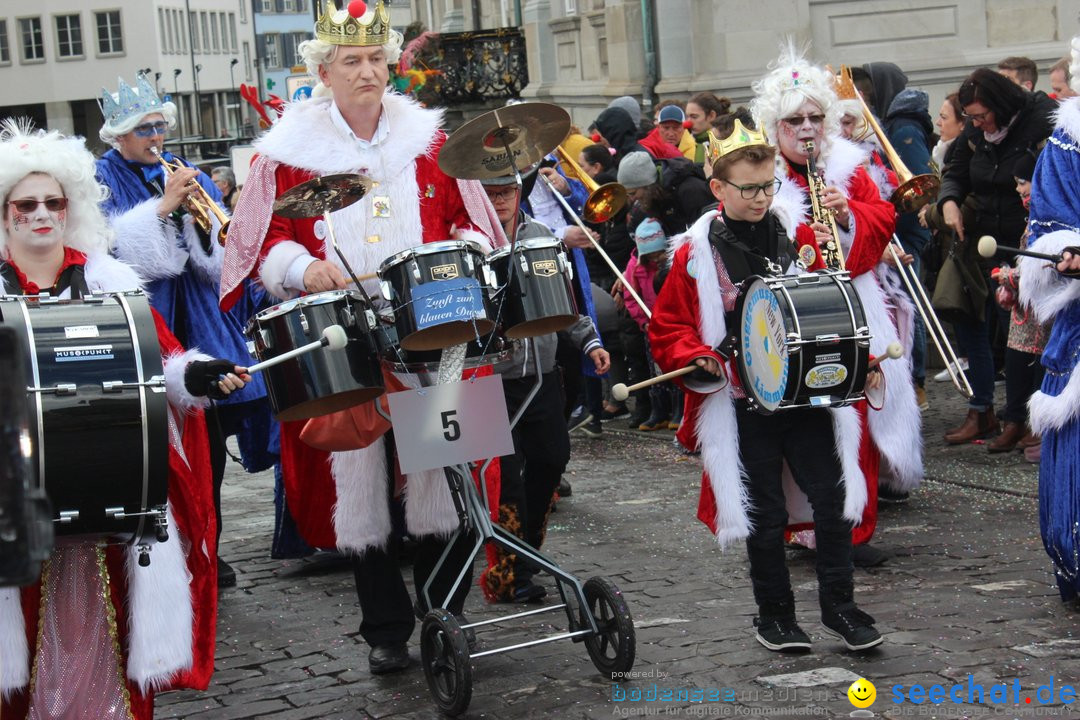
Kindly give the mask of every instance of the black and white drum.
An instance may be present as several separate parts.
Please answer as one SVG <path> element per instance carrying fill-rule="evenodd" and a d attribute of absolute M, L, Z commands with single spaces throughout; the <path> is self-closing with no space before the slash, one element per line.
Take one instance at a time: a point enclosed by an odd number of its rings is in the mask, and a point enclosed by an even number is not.
<path fill-rule="evenodd" d="M 390 303 L 401 348 L 416 351 L 436 350 L 462 344 L 491 332 L 494 328 L 484 275 L 484 254 L 477 243 L 465 241 L 448 241 L 425 244 L 396 254 L 384 260 L 378 271 L 383 296 Z"/>
<path fill-rule="evenodd" d="M 165 537 L 165 510 L 168 482 L 168 412 L 160 347 L 150 306 L 144 294 L 134 292 L 87 296 L 80 300 L 60 300 L 46 297 L 0 297 L 0 317 L 4 326 L 14 328 L 27 355 L 30 432 L 39 479 L 53 506 L 55 534 L 97 536 L 109 542 L 139 544 Z"/>
<path fill-rule="evenodd" d="M 765 414 L 796 407 L 836 407 L 862 400 L 868 371 L 870 335 L 861 302 L 846 273 L 811 273 L 801 275 L 771 278 L 751 277 L 744 282 L 735 309 L 738 349 L 736 365 L 750 408 Z"/>
<path fill-rule="evenodd" d="M 303 420 L 332 413 L 374 399 L 384 392 L 382 376 L 372 331 L 376 320 L 366 300 L 357 291 L 338 290 L 303 296 L 268 308 L 252 318 L 245 332 L 252 342 L 254 354 L 261 362 L 321 339 L 326 328 L 339 324 L 346 332 L 348 341 L 344 350 L 333 350 L 323 347 L 267 368 L 264 372 L 272 408 L 278 421 Z"/>
<path fill-rule="evenodd" d="M 498 316 L 508 338 L 515 339 L 540 336 L 565 329 L 578 320 L 578 312 L 572 288 L 573 271 L 560 241 L 552 238 L 518 241 L 513 248 L 513 259 L 508 246 L 490 254 L 486 260 L 493 273 L 495 288 L 492 292 L 491 305 L 496 308 Z"/>

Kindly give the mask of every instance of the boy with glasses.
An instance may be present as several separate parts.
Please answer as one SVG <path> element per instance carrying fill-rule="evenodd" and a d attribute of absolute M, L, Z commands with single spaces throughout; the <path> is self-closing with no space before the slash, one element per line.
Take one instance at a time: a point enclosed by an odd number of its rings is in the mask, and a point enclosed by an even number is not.
<path fill-rule="evenodd" d="M 794 595 L 785 561 L 784 532 L 788 520 L 782 476 L 784 462 L 813 508 L 818 550 L 817 568 L 822 619 L 826 631 L 841 638 L 850 650 L 864 650 L 882 643 L 872 618 L 857 608 L 853 600 L 852 525 L 859 520 L 866 501 L 865 482 L 858 463 L 859 421 L 855 409 L 792 408 L 769 416 L 752 411 L 733 371 L 726 346 L 737 320 L 732 317 L 741 282 L 753 275 L 795 274 L 806 258 L 816 259 L 819 244 L 829 239 L 824 232 L 805 223 L 801 217 L 771 211 L 774 195 L 787 184 L 774 177 L 776 151 L 760 132 L 747 130 L 739 121 L 730 137 L 719 142 L 710 187 L 721 207 L 704 215 L 688 233 L 678 238 L 670 272 L 657 299 L 648 333 L 654 356 L 663 372 L 697 364 L 698 370 L 677 380 L 689 398 L 679 439 L 688 448 L 700 448 L 705 471 L 697 514 L 723 546 L 745 540 L 750 563 L 750 574 L 758 610 L 755 638 L 767 649 L 784 652 L 809 651 L 810 639 L 796 621 Z"/>

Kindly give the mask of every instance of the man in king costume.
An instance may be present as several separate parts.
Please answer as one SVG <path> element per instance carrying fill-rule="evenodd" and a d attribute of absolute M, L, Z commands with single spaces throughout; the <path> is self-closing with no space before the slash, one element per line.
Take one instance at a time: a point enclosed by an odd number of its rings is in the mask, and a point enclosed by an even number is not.
<path fill-rule="evenodd" d="M 322 218 L 287 219 L 271 215 L 273 200 L 300 183 L 325 175 L 355 172 L 370 178 L 375 186 L 363 199 L 332 213 L 339 246 L 358 277 L 375 273 L 384 259 L 422 243 L 454 239 L 475 241 L 486 249 L 505 240 L 482 187 L 476 181 L 455 181 L 440 171 L 436 157 L 445 140 L 441 111 L 425 109 L 410 98 L 387 91 L 389 67 L 400 56 L 402 36 L 389 25 L 389 14 L 381 1 L 355 17 L 328 2 L 315 27 L 316 38 L 299 46 L 310 74 L 320 80 L 310 100 L 290 104 L 276 124 L 254 144 L 258 152 L 229 230 L 221 287 L 222 306 L 228 309 L 240 294 L 245 277 L 256 276 L 270 293 L 281 298 L 346 288 L 346 279 Z M 442 470 L 411 474 L 395 484 L 392 456 L 383 437 L 365 449 L 326 454 L 299 441 L 303 422 L 282 424 L 282 469 L 287 505 L 305 542 L 316 547 L 335 547 L 352 555 L 362 615 L 361 634 L 371 647 L 368 666 L 375 673 L 403 670 L 409 661 L 406 643 L 415 625 L 413 606 L 397 565 L 398 532 L 392 531 L 390 508 L 394 495 L 404 494 L 406 527 L 411 535 L 421 539 L 414 567 L 417 588 L 425 581 L 458 521 Z M 468 587 L 467 580 L 447 608 L 459 615 Z M 448 587 L 436 581 L 432 601 L 441 602 Z M 377 296 L 377 281 L 365 280 L 367 294 Z M 459 566 L 452 555 L 448 564 L 456 575 Z M 401 378 L 415 386 L 414 375 Z"/>

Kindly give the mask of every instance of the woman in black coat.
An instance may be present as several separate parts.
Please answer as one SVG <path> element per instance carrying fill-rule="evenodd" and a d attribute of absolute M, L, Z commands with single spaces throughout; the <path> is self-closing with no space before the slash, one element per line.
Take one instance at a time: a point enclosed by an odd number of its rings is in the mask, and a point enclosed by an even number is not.
<path fill-rule="evenodd" d="M 963 240 L 966 233 L 960 207 L 970 195 L 974 200 L 975 216 L 968 228 L 968 242 L 975 242 L 983 235 L 992 235 L 1001 246 L 1019 246 L 1026 224 L 1026 212 L 1015 189 L 1014 172 L 1017 162 L 1031 150 L 1044 144 L 1053 129 L 1051 115 L 1058 105 L 1042 92 L 1029 92 L 993 70 L 982 68 L 974 71 L 959 88 L 959 101 L 964 110 L 965 127 L 955 142 L 949 163 L 945 169 L 938 204 L 945 223 Z M 961 425 L 945 433 L 945 441 L 950 444 L 961 444 L 992 434 L 1000 428 L 993 409 L 994 369 L 990 340 L 990 319 L 995 310 L 993 295 L 988 294 L 983 320 L 958 323 L 956 329 L 959 341 L 969 359 L 968 377 L 974 391 L 967 415 Z"/>

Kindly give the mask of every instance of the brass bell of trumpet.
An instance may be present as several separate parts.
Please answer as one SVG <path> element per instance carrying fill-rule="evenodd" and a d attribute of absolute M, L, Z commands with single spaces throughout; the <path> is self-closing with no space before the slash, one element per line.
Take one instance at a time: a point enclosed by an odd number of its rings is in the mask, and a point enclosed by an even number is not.
<path fill-rule="evenodd" d="M 582 215 L 585 220 L 594 224 L 601 224 L 613 218 L 626 204 L 628 197 L 625 187 L 618 183 L 607 183 L 601 186 L 583 170 L 580 166 L 560 145 L 554 149 L 564 167 L 570 169 L 570 175 L 582 182 L 586 187 L 590 194 L 583 207 Z"/>
<path fill-rule="evenodd" d="M 225 245 L 230 219 L 227 213 L 216 203 L 203 186 L 196 181 L 194 186 L 197 195 L 191 196 L 185 201 L 184 206 L 202 232 L 208 235 L 212 234 L 212 215 L 219 221 L 219 228 L 216 238 L 218 243 L 223 246 Z M 162 166 L 167 177 L 171 177 L 180 164 L 174 165 L 164 159 L 155 146 L 150 149 L 158 159 Z"/>

